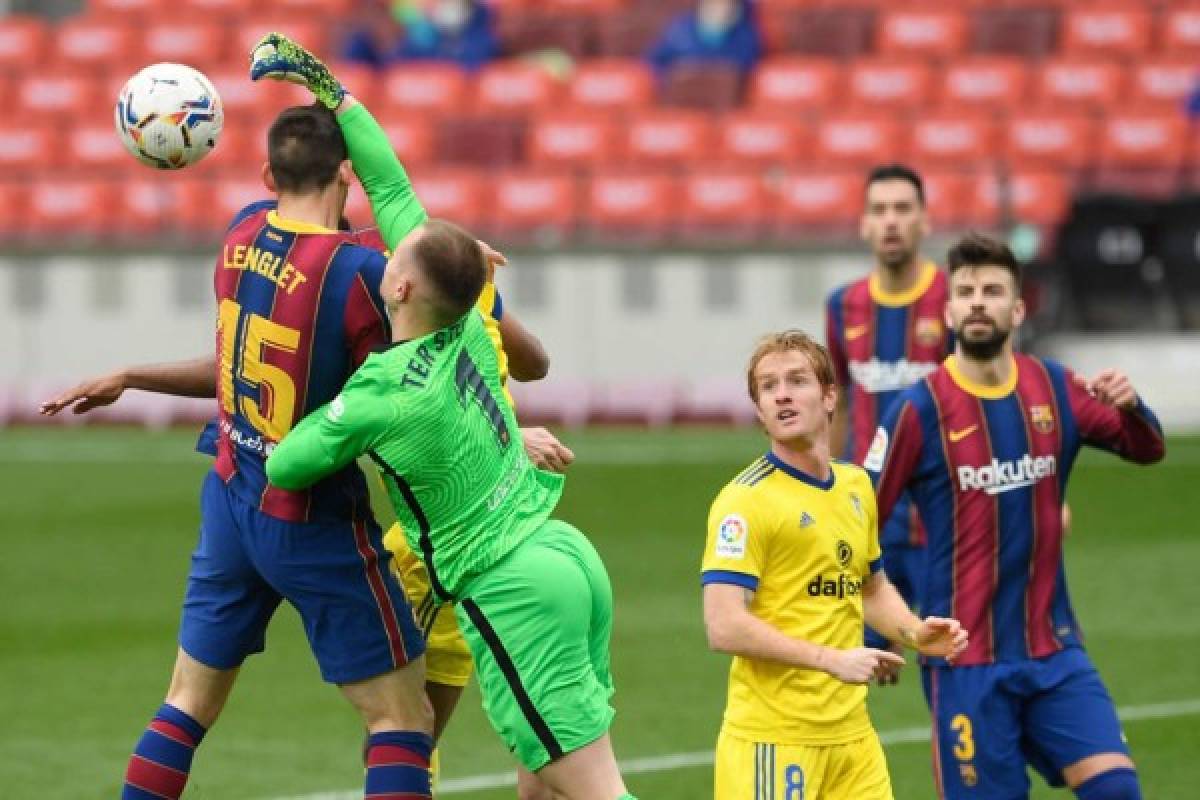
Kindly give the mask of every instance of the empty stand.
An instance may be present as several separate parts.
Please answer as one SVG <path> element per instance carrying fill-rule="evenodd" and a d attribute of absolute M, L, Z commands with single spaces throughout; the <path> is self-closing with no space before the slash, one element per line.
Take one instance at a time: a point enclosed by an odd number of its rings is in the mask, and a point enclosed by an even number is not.
<path fill-rule="evenodd" d="M 759 66 L 751 78 L 748 94 L 748 104 L 763 110 L 785 112 L 814 112 L 829 107 L 837 98 L 842 88 L 843 75 L 841 66 L 833 60 L 796 57 L 779 57 L 766 60 Z"/>
<path fill-rule="evenodd" d="M 969 24 L 965 11 L 931 6 L 926 8 L 888 10 L 879 18 L 876 41 L 877 52 L 901 56 L 925 56 L 945 58 L 961 53 L 968 43 Z"/>
<path fill-rule="evenodd" d="M 631 59 L 601 59 L 580 63 L 568 87 L 569 102 L 579 107 L 602 110 L 629 110 L 651 105 L 654 101 L 655 90 L 653 77 L 648 67 L 642 62 Z"/>
<path fill-rule="evenodd" d="M 650 171 L 642 172 L 619 171 L 595 171 L 585 189 L 583 207 L 589 222 L 589 233 L 595 238 L 625 241 L 663 239 L 672 230 L 678 218 L 681 192 L 680 181 L 670 174 Z"/>
<path fill-rule="evenodd" d="M 631 161 L 658 166 L 667 164 L 703 163 L 703 159 L 711 152 L 715 134 L 715 124 L 710 116 L 695 111 L 652 111 L 635 116 L 628 123 L 625 132 L 625 154 Z"/>
<path fill-rule="evenodd" d="M 535 165 L 552 166 L 583 166 L 613 162 L 618 152 L 619 140 L 618 126 L 612 119 L 595 112 L 550 114 L 532 123 L 527 139 L 528 149 L 528 161 Z"/>

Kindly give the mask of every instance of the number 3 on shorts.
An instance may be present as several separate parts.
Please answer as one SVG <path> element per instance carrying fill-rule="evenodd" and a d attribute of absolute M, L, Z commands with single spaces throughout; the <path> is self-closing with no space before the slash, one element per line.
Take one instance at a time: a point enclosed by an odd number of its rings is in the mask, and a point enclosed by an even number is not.
<path fill-rule="evenodd" d="M 957 714 L 951 719 L 950 726 L 958 735 L 958 740 L 953 749 L 953 755 L 960 761 L 970 761 L 974 758 L 976 750 L 973 734 L 973 728 L 970 718 L 964 714 Z"/>

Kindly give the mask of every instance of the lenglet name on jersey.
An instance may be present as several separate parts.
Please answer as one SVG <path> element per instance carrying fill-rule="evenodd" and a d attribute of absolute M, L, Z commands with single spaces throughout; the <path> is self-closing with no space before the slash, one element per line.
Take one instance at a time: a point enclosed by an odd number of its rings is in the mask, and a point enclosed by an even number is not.
<path fill-rule="evenodd" d="M 296 270 L 295 266 L 272 253 L 253 246 L 243 245 L 225 245 L 223 256 L 223 266 L 227 269 L 243 270 L 259 274 L 284 289 L 290 295 L 302 284 L 307 281 L 306 276 Z"/>

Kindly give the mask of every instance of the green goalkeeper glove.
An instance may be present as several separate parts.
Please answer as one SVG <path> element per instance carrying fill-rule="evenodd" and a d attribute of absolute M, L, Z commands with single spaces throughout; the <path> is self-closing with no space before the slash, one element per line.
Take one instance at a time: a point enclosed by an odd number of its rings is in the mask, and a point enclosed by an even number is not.
<path fill-rule="evenodd" d="M 252 49 L 250 77 L 255 81 L 264 78 L 287 81 L 303 85 L 311 91 L 318 101 L 332 110 L 338 108 L 347 92 L 332 74 L 326 65 L 302 46 L 279 33 L 268 33 Z"/>

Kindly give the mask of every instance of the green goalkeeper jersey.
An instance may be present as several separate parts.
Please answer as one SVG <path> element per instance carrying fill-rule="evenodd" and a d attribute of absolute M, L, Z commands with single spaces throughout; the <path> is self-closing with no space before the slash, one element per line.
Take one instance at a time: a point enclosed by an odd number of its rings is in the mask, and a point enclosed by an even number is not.
<path fill-rule="evenodd" d="M 266 463 L 269 482 L 286 489 L 309 485 L 367 453 L 385 477 L 390 499 L 412 549 L 423 557 L 434 590 L 445 599 L 456 599 L 467 582 L 504 557 L 549 518 L 561 495 L 564 477 L 535 468 L 525 452 L 515 417 L 501 386 L 496 352 L 479 312 L 474 309 L 456 323 L 418 339 L 397 343 L 368 357 L 333 401 L 309 415 L 280 442 Z"/>

